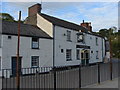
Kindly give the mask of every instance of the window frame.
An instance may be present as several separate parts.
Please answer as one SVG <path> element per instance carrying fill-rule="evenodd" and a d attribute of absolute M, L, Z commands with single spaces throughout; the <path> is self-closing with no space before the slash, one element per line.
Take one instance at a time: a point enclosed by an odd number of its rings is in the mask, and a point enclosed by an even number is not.
<path fill-rule="evenodd" d="M 39 49 L 39 38 L 35 37 L 32 37 L 31 44 L 31 48 L 34 49 Z M 33 43 L 33 39 L 37 39 L 37 40 L 38 45 L 37 43 L 38 47 L 34 47 Z M 35 41 L 34 40 L 34 42 L 35 42 Z"/>
<path fill-rule="evenodd" d="M 80 60 L 80 50 L 78 48 L 76 51 L 76 59 L 79 60 Z M 78 54 L 78 52 L 79 52 L 79 53 Z M 79 57 L 79 58 L 78 59 L 78 57 Z"/>
<path fill-rule="evenodd" d="M 72 61 L 72 49 L 66 49 L 66 61 Z"/>
<path fill-rule="evenodd" d="M 67 36 L 66 34 L 67 38 L 68 39 L 66 40 L 71 42 L 71 31 L 67 30 Z"/>
<path fill-rule="evenodd" d="M 96 59 L 99 59 L 99 51 L 96 51 Z"/>
<path fill-rule="evenodd" d="M 96 37 L 96 44 L 98 47 L 98 37 Z"/>
<path fill-rule="evenodd" d="M 39 56 L 35 56 L 31 56 L 31 66 L 32 68 L 39 67 L 39 60 Z M 33 57 L 36 58 L 34 57 L 38 58 L 38 60 L 36 62 L 34 61 L 36 64 L 37 62 L 37 65 L 33 65 L 33 61 Z"/>

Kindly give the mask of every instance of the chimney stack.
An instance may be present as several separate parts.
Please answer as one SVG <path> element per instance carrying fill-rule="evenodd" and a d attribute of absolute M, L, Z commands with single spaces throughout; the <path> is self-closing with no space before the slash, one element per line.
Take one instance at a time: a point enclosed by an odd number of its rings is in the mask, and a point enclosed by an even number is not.
<path fill-rule="evenodd" d="M 88 29 L 88 31 L 92 32 L 92 29 L 91 22 L 84 22 L 84 21 L 83 19 L 83 23 L 79 24 L 82 26 Z"/>
<path fill-rule="evenodd" d="M 42 10 L 41 6 L 42 5 L 38 3 L 28 8 L 28 16 L 32 16 L 38 13 L 41 13 L 41 8 Z"/>

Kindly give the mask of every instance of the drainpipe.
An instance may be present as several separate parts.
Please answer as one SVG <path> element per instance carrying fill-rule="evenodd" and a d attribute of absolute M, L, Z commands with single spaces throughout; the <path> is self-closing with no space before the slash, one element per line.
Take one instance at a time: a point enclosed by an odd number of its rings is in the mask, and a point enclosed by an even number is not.
<path fill-rule="evenodd" d="M 55 25 L 53 23 L 53 67 L 55 67 Z"/>
<path fill-rule="evenodd" d="M 103 56 L 103 38 L 101 38 L 102 40 L 102 63 L 104 61 Z"/>
<path fill-rule="evenodd" d="M 56 73 L 55 60 L 55 25 L 53 23 L 53 65 L 54 77 L 54 90 L 56 90 Z"/>

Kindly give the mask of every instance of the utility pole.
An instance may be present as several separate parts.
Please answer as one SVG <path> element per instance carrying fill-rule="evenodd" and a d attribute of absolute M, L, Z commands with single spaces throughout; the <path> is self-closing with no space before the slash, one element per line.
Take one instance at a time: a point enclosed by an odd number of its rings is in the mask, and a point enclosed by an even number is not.
<path fill-rule="evenodd" d="M 111 36 L 111 32 L 110 30 L 109 32 L 109 36 L 110 48 L 110 80 L 112 80 L 112 49 Z M 109 29 L 111 30 L 111 28 Z"/>
<path fill-rule="evenodd" d="M 19 68 L 19 61 L 20 63 L 19 58 L 20 60 L 19 55 L 20 41 L 20 27 L 21 15 L 21 11 L 19 11 L 19 15 L 18 28 L 18 36 L 17 49 L 17 61 L 16 65 L 17 63 L 16 68 L 16 84 L 17 90 L 20 90 L 20 70 L 19 72 L 20 68 L 19 70 L 20 66 Z"/>

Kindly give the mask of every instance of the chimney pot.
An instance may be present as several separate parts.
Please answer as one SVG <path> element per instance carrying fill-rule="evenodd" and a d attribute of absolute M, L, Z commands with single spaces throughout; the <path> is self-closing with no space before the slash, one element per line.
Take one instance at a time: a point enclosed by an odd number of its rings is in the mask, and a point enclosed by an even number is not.
<path fill-rule="evenodd" d="M 83 22 L 84 24 L 84 19 Z"/>

